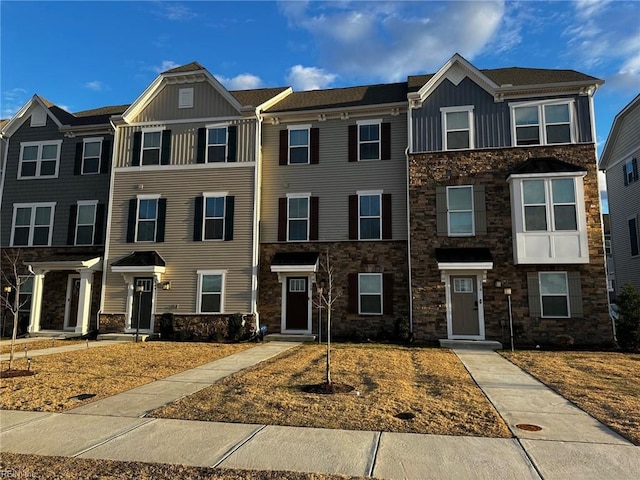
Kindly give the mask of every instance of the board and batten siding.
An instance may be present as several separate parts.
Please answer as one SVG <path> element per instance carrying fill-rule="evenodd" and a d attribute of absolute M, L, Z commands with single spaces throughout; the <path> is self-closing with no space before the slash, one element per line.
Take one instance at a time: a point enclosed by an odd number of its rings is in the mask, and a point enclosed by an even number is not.
<path fill-rule="evenodd" d="M 217 122 L 213 118 L 210 122 L 200 123 L 158 123 L 156 127 L 171 131 L 170 165 L 183 165 L 196 164 L 198 129 L 211 124 L 225 124 L 237 126 L 237 162 L 255 162 L 256 121 L 252 119 L 227 122 Z M 134 133 L 143 129 L 138 126 L 124 126 L 118 128 L 118 143 L 114 158 L 116 167 L 126 167 L 131 166 L 132 160 L 133 141 Z M 155 128 L 151 125 L 144 128 Z"/>
<path fill-rule="evenodd" d="M 397 116 L 373 115 L 369 118 L 391 124 L 391 160 L 348 162 L 348 127 L 357 123 L 355 119 L 318 122 L 300 121 L 289 124 L 311 124 L 312 128 L 319 128 L 319 164 L 279 165 L 279 131 L 287 129 L 287 122 L 277 125 L 263 124 L 263 151 L 261 217 L 261 243 L 278 242 L 278 199 L 286 197 L 287 193 L 308 193 L 319 198 L 319 241 L 344 241 L 349 239 L 349 195 L 355 195 L 357 191 L 370 190 L 379 190 L 392 195 L 392 234 L 394 240 L 407 240 L 406 199 L 406 160 L 405 153 L 407 133 L 405 112 Z"/>
<path fill-rule="evenodd" d="M 170 120 L 181 120 L 193 118 L 228 117 L 241 115 L 218 90 L 206 81 L 191 83 L 165 84 L 158 93 L 144 109 L 133 119 L 131 123 Z M 179 90 L 185 88 L 194 88 L 193 107 L 189 108 L 178 108 Z"/>
<path fill-rule="evenodd" d="M 489 148 L 512 147 L 510 109 L 509 104 L 517 102 L 540 101 L 551 99 L 573 99 L 575 103 L 575 108 L 578 125 L 578 143 L 586 143 L 591 142 L 591 122 L 589 100 L 588 96 L 573 96 L 513 99 L 500 102 L 494 101 L 494 97 L 468 77 L 456 86 L 446 79 L 433 91 L 425 101 L 421 108 L 411 109 L 413 136 L 413 144 L 412 149 L 413 153 L 438 151 L 442 150 L 442 120 L 441 107 L 448 107 L 473 105 L 475 148 Z"/>
<path fill-rule="evenodd" d="M 67 246 L 69 219 L 72 204 L 76 205 L 78 200 L 96 200 L 102 204 L 108 203 L 109 173 L 89 175 L 74 175 L 76 144 L 82 143 L 84 137 L 102 137 L 113 145 L 113 136 L 105 133 L 90 133 L 72 138 L 65 138 L 51 118 L 47 116 L 47 125 L 40 127 L 30 127 L 29 116 L 10 138 L 2 199 L 2 210 L 0 215 L 1 233 L 0 245 L 9 247 L 13 217 L 13 203 L 56 202 L 52 238 L 52 246 Z M 62 139 L 57 178 L 17 179 L 22 142 L 58 141 Z"/>
<path fill-rule="evenodd" d="M 125 313 L 127 292 L 123 276 L 112 271 L 111 264 L 135 251 L 155 250 L 166 260 L 166 271 L 162 279 L 171 281 L 171 290 L 157 289 L 155 315 L 170 311 L 176 313 L 197 313 L 198 270 L 227 270 L 224 300 L 226 313 L 250 312 L 251 306 L 253 199 L 254 166 L 221 166 L 217 165 L 191 169 L 167 168 L 161 171 L 139 171 L 131 169 L 115 171 L 110 238 L 105 289 L 105 313 Z M 227 192 L 235 200 L 233 241 L 193 241 L 195 198 L 204 192 Z M 167 201 L 165 232 L 165 242 L 126 243 L 129 200 L 143 195 L 158 194 Z"/>

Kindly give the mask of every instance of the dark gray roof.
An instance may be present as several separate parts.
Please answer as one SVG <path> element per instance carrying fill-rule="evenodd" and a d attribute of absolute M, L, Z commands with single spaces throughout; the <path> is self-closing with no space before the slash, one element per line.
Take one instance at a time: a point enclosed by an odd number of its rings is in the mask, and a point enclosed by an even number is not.
<path fill-rule="evenodd" d="M 206 69 L 199 63 L 194 61 L 190 63 L 170 69 L 163 72 L 161 74 L 178 73 L 194 71 L 203 70 Z"/>
<path fill-rule="evenodd" d="M 319 252 L 280 252 L 275 254 L 270 265 L 291 266 L 304 266 L 308 265 L 310 266 L 315 265 L 319 257 Z"/>
<path fill-rule="evenodd" d="M 255 107 L 261 104 L 286 90 L 288 87 L 276 87 L 274 88 L 266 88 L 245 90 L 229 91 L 243 106 L 253 106 Z"/>
<path fill-rule="evenodd" d="M 306 91 L 293 93 L 266 111 L 270 113 L 289 111 L 301 111 L 322 108 L 338 108 L 402 102 L 407 102 L 407 85 L 405 81 L 400 83 L 384 84 Z"/>
<path fill-rule="evenodd" d="M 511 169 L 510 174 L 526 174 L 549 173 L 572 172 L 584 172 L 586 168 L 561 161 L 554 157 L 541 157 L 537 158 L 531 158 L 518 165 Z"/>
<path fill-rule="evenodd" d="M 492 262 L 493 260 L 492 255 L 489 248 L 477 247 L 479 248 L 436 248 L 435 251 L 436 261 L 439 263 L 462 263 L 485 262 Z"/>
<path fill-rule="evenodd" d="M 130 266 L 137 267 L 160 266 L 166 266 L 165 260 L 155 251 L 137 251 L 111 264 L 113 266 Z"/>

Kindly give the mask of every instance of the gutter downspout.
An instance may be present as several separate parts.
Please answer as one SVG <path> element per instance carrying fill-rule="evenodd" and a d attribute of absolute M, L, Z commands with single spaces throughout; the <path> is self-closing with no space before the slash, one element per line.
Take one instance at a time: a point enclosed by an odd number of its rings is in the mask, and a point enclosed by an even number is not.
<path fill-rule="evenodd" d="M 260 231 L 261 186 L 262 148 L 261 150 L 262 128 L 263 119 L 260 113 L 260 107 L 256 107 L 255 113 L 257 122 L 256 125 L 255 154 L 256 160 L 254 176 L 253 229 L 252 276 L 251 313 L 255 315 L 255 323 L 256 333 L 259 333 L 260 329 L 259 314 L 257 310 L 257 295 L 259 267 Z"/>
<path fill-rule="evenodd" d="M 411 126 L 411 102 L 408 102 L 407 119 L 408 137 L 408 144 L 405 150 L 406 168 L 406 179 L 407 183 L 406 198 L 407 222 L 407 238 L 408 270 L 409 294 L 409 321 L 410 339 L 413 340 L 413 335 L 414 331 L 413 324 L 413 297 L 412 278 L 411 241 L 410 188 L 410 169 L 409 154 L 412 150 L 412 144 L 413 138 Z"/>

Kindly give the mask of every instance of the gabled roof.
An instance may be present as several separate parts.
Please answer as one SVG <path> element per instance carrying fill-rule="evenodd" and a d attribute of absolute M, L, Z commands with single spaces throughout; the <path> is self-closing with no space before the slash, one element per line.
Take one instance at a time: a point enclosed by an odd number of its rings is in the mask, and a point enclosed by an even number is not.
<path fill-rule="evenodd" d="M 205 69 L 202 65 L 195 61 L 190 63 L 170 69 L 161 73 L 164 74 L 179 73 L 190 72 L 194 71 L 205 70 Z"/>
<path fill-rule="evenodd" d="M 540 157 L 536 158 L 530 158 L 511 169 L 510 174 L 515 175 L 554 173 L 583 172 L 586 174 L 584 167 L 574 165 L 560 160 L 554 157 Z"/>
<path fill-rule="evenodd" d="M 605 170 L 611 166 L 614 161 L 618 160 L 617 158 L 613 158 L 614 145 L 616 142 L 622 125 L 625 121 L 627 116 L 636 109 L 640 109 L 640 93 L 635 98 L 620 111 L 616 116 L 614 120 L 606 142 L 602 152 L 599 167 L 600 170 Z M 640 139 L 636 139 L 638 143 L 640 143 Z"/>
<path fill-rule="evenodd" d="M 276 96 L 281 94 L 291 87 L 277 87 L 273 88 L 266 88 L 246 90 L 229 91 L 244 107 L 250 107 L 248 106 L 256 107 L 261 105 Z"/>
<path fill-rule="evenodd" d="M 47 114 L 60 128 L 63 124 L 52 111 L 51 108 L 55 107 L 56 114 L 61 115 L 67 116 L 67 112 L 55 106 L 50 102 L 34 93 L 32 98 L 12 117 L 2 129 L 2 133 L 10 136 L 13 132 L 19 128 L 26 119 L 26 115 L 30 110 L 31 107 L 35 105 L 39 106 L 44 109 Z"/>

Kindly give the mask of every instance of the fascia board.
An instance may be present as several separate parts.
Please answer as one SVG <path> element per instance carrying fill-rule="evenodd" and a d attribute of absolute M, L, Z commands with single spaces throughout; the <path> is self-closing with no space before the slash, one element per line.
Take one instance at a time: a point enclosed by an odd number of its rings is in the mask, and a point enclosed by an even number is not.
<path fill-rule="evenodd" d="M 298 121 L 305 119 L 317 120 L 318 115 L 332 115 L 346 113 L 349 119 L 358 116 L 364 116 L 383 113 L 391 109 L 399 109 L 399 112 L 407 109 L 407 102 L 403 101 L 393 103 L 368 105 L 351 107 L 318 108 L 306 110 L 288 110 L 265 113 L 261 114 L 264 119 L 294 119 Z"/>
<path fill-rule="evenodd" d="M 493 262 L 438 262 L 438 270 L 493 270 Z"/>
<path fill-rule="evenodd" d="M 164 76 L 159 75 L 145 90 L 130 106 L 121 116 L 125 122 L 129 123 L 130 119 L 138 115 L 139 113 L 157 93 L 158 88 L 162 82 Z"/>
<path fill-rule="evenodd" d="M 164 274 L 167 268 L 163 266 L 115 266 L 111 265 L 111 270 L 116 273 L 159 273 Z"/>
<path fill-rule="evenodd" d="M 618 160 L 611 157 L 614 143 L 616 142 L 621 125 L 628 114 L 635 108 L 640 108 L 640 94 L 638 94 L 631 102 L 618 113 L 614 119 L 613 123 L 601 155 L 601 158 L 599 164 L 599 169 L 604 171 L 611 166 Z"/>
<path fill-rule="evenodd" d="M 260 111 L 268 109 L 275 105 L 294 92 L 291 86 L 287 88 L 287 89 L 262 103 L 262 104 L 256 106 L 255 109 L 256 111 Z"/>
<path fill-rule="evenodd" d="M 23 123 L 26 120 L 25 115 L 29 110 L 32 105 L 36 104 L 45 110 L 46 114 L 50 117 L 59 128 L 64 126 L 63 125 L 44 103 L 36 93 L 12 118 L 11 118 L 2 131 L 3 135 L 11 136 Z"/>
<path fill-rule="evenodd" d="M 517 179 L 528 179 L 549 178 L 572 177 L 582 177 L 586 176 L 588 172 L 585 170 L 581 171 L 569 172 L 550 172 L 540 173 L 518 174 L 511 174 L 507 179 L 507 183 Z"/>

